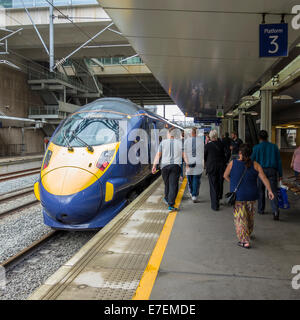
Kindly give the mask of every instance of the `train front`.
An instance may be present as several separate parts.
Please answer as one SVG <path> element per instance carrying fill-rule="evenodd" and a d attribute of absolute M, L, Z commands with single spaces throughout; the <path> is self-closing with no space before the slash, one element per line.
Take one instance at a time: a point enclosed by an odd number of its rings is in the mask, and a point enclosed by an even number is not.
<path fill-rule="evenodd" d="M 51 139 L 43 161 L 40 179 L 35 185 L 35 193 L 42 205 L 45 224 L 55 229 L 77 230 L 98 228 L 104 226 L 111 218 L 98 213 L 105 202 L 112 200 L 113 189 L 102 181 L 109 170 L 113 170 L 114 162 L 118 151 L 120 135 L 120 115 L 95 111 L 91 112 L 83 111 L 74 114 L 64 122 Z"/>

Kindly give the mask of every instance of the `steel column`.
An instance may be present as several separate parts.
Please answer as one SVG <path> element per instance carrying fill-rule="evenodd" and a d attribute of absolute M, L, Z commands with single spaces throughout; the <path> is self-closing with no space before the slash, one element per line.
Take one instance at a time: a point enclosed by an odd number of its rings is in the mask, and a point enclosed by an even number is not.
<path fill-rule="evenodd" d="M 261 93 L 261 113 L 260 128 L 261 130 L 265 130 L 268 132 L 269 136 L 269 140 L 271 141 L 272 129 L 272 91 L 270 90 L 262 90 Z"/>
<path fill-rule="evenodd" d="M 233 118 L 229 118 L 228 121 L 228 130 L 229 134 L 231 134 L 233 130 Z"/>
<path fill-rule="evenodd" d="M 49 7 L 49 48 L 50 52 L 49 56 L 50 56 L 49 62 L 49 66 L 50 72 L 54 72 L 54 65 L 55 67 L 54 60 L 54 21 L 53 4 L 53 0 L 51 0 L 51 4 Z"/>
<path fill-rule="evenodd" d="M 239 117 L 238 130 L 238 134 L 239 138 L 245 142 L 245 113 L 243 109 L 239 109 Z"/>
<path fill-rule="evenodd" d="M 279 149 L 281 148 L 281 128 L 276 128 L 276 143 Z"/>

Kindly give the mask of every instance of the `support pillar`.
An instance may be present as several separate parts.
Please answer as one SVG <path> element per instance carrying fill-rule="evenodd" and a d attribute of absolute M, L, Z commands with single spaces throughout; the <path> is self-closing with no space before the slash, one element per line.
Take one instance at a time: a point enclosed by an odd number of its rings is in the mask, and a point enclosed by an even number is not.
<path fill-rule="evenodd" d="M 297 128 L 296 139 L 296 145 L 297 147 L 300 146 L 300 128 Z"/>
<path fill-rule="evenodd" d="M 225 135 L 226 132 L 229 132 L 230 133 L 228 128 L 229 126 L 229 119 L 222 119 L 222 133 L 220 134 Z"/>
<path fill-rule="evenodd" d="M 245 114 L 243 109 L 239 109 L 239 116 L 238 131 L 238 135 L 240 139 L 244 142 L 245 142 Z"/>
<path fill-rule="evenodd" d="M 228 131 L 230 135 L 233 131 L 233 118 L 229 118 L 228 121 Z"/>
<path fill-rule="evenodd" d="M 278 128 L 276 130 L 276 140 L 275 142 L 279 149 L 280 151 L 281 145 L 281 130 L 282 129 Z"/>
<path fill-rule="evenodd" d="M 54 21 L 53 4 L 53 0 L 51 0 L 51 3 L 49 7 L 49 54 L 50 58 L 49 65 L 50 72 L 54 72 L 54 26 L 53 19 Z"/>
<path fill-rule="evenodd" d="M 269 136 L 269 141 L 271 141 L 272 135 L 272 91 L 270 90 L 264 90 L 262 91 L 261 92 L 261 117 L 260 128 L 261 130 L 265 130 L 268 132 Z"/>

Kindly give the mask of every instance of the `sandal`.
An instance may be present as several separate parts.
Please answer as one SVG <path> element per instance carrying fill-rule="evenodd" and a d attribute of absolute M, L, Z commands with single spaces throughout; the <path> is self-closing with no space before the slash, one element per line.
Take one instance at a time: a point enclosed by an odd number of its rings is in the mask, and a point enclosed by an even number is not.
<path fill-rule="evenodd" d="M 248 243 L 238 242 L 238 246 L 248 249 L 250 249 L 250 244 Z"/>

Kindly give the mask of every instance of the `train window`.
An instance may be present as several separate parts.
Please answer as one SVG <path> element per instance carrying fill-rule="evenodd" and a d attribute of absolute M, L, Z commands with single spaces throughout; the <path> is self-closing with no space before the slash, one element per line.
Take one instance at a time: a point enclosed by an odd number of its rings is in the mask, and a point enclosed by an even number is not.
<path fill-rule="evenodd" d="M 80 113 L 72 116 L 66 120 L 64 124 L 54 137 L 53 142 L 54 144 L 62 146 L 81 147 L 87 144 L 93 146 L 108 144 L 116 142 L 124 135 L 120 121 L 125 119 L 109 119 L 101 117 L 94 116 L 90 113 Z"/>

